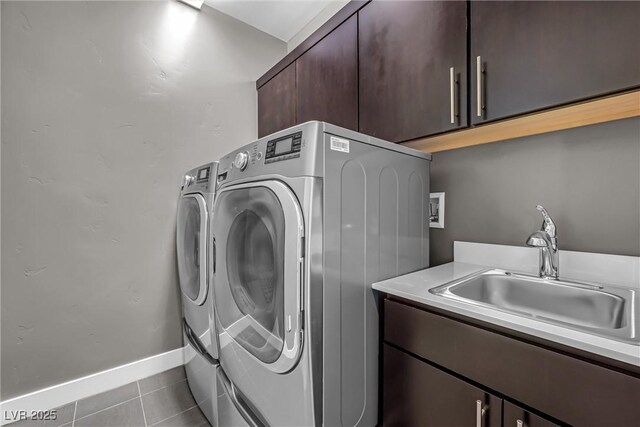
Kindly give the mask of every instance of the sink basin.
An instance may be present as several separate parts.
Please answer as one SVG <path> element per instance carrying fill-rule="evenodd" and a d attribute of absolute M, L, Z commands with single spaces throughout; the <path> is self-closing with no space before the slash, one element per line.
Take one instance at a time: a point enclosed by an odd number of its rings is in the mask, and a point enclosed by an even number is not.
<path fill-rule="evenodd" d="M 640 338 L 637 333 L 640 326 L 638 311 L 638 293 L 632 289 L 610 286 L 604 286 L 545 279 L 512 273 L 497 269 L 484 271 L 465 278 L 430 290 L 434 294 L 442 297 L 535 319 L 540 321 L 587 332 L 624 342 L 640 345 Z"/>

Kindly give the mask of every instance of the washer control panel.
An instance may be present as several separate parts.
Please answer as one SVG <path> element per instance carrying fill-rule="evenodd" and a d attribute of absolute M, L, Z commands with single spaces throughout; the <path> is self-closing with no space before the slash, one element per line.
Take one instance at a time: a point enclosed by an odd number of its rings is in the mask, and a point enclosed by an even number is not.
<path fill-rule="evenodd" d="M 302 140 L 302 132 L 296 132 L 296 133 L 268 141 L 267 144 L 265 158 L 265 164 L 296 158 L 300 157 L 301 144 Z"/>

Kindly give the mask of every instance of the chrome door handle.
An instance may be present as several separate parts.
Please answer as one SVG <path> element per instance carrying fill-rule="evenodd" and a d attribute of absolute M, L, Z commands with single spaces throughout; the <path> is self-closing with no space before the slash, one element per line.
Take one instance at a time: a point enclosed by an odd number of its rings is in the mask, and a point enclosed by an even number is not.
<path fill-rule="evenodd" d="M 481 400 L 477 400 L 476 403 L 476 427 L 482 427 L 483 423 L 483 419 L 486 412 L 487 407 L 485 406 Z"/>
<path fill-rule="evenodd" d="M 194 258 L 196 263 L 196 267 L 200 267 L 201 262 L 200 261 L 200 239 L 197 235 L 194 242 Z"/>
<path fill-rule="evenodd" d="M 450 67 L 449 73 L 450 81 L 450 124 L 456 124 L 457 120 L 458 113 L 457 90 L 457 80 L 455 71 L 455 67 Z"/>
<path fill-rule="evenodd" d="M 214 275 L 216 272 L 216 240 L 214 235 L 212 238 L 212 268 Z"/>
<path fill-rule="evenodd" d="M 477 56 L 476 61 L 476 117 L 483 117 L 484 103 L 483 94 L 484 84 L 484 80 L 483 76 L 484 72 L 483 69 L 483 65 L 481 56 Z"/>
<path fill-rule="evenodd" d="M 195 350 L 212 365 L 216 365 L 220 362 L 210 355 L 205 346 L 198 338 L 187 324 L 185 319 L 183 319 L 183 330 L 187 339 L 194 349 Z"/>
<path fill-rule="evenodd" d="M 267 425 L 260 417 L 253 413 L 251 409 L 239 398 L 235 385 L 234 386 L 221 368 L 218 372 L 219 377 L 227 395 L 233 404 L 245 421 L 250 427 L 266 427 Z"/>
<path fill-rule="evenodd" d="M 524 427 L 524 423 L 523 421 L 518 419 L 516 422 L 516 427 Z"/>

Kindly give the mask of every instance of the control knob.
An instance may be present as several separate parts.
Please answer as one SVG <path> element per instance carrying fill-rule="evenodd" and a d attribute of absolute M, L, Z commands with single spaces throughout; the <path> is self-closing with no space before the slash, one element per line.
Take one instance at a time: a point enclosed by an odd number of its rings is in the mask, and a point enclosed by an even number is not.
<path fill-rule="evenodd" d="M 234 166 L 238 169 L 243 170 L 247 167 L 248 161 L 248 154 L 245 150 L 245 152 L 241 152 L 236 155 L 234 162 Z"/>
<path fill-rule="evenodd" d="M 194 180 L 194 177 L 190 175 L 187 174 L 183 176 L 182 185 L 183 189 L 184 188 L 192 184 Z"/>

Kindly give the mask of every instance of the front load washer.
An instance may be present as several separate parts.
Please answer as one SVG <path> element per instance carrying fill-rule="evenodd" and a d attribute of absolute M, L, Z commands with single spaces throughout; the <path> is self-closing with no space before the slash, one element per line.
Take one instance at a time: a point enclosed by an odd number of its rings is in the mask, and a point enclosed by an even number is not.
<path fill-rule="evenodd" d="M 213 426 L 217 425 L 216 414 L 214 402 L 217 394 L 215 377 L 218 354 L 215 334 L 211 334 L 211 325 L 213 321 L 213 305 L 208 288 L 209 284 L 208 272 L 209 232 L 209 218 L 213 205 L 217 172 L 217 161 L 191 170 L 184 175 L 178 204 L 176 237 L 179 279 L 182 297 L 183 319 L 183 334 L 186 347 L 186 359 L 185 368 L 189 386 L 196 401 L 208 420 Z"/>
<path fill-rule="evenodd" d="M 212 221 L 212 287 L 214 303 L 220 365 L 229 398 L 250 425 L 280 425 L 375 426 L 378 422 L 378 305 L 371 287 L 373 282 L 429 267 L 428 213 L 430 155 L 321 122 L 308 122 L 260 139 L 225 156 L 219 161 L 217 194 Z"/>

